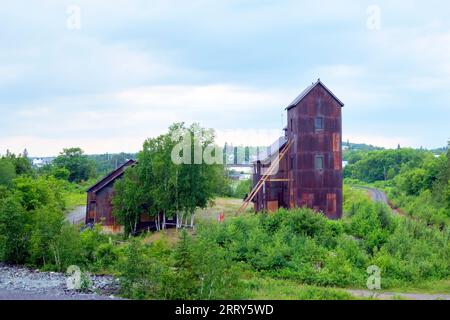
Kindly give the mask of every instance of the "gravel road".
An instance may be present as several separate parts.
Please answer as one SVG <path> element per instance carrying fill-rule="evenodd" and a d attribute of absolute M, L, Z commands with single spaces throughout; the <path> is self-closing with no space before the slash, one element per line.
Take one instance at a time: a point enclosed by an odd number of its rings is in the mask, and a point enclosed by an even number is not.
<path fill-rule="evenodd" d="M 117 299 L 113 294 L 118 292 L 118 284 L 116 280 L 109 276 L 89 276 L 92 284 L 89 292 L 83 293 L 73 290 L 68 290 L 66 283 L 67 276 L 65 274 L 53 272 L 42 272 L 23 267 L 0 264 L 0 300 L 106 300 Z"/>
<path fill-rule="evenodd" d="M 385 193 L 382 191 L 374 188 L 362 186 L 359 186 L 354 188 L 362 189 L 368 191 L 369 194 L 373 201 L 385 203 L 385 204 L 389 205 L 388 199 Z"/>
<path fill-rule="evenodd" d="M 450 295 L 446 294 L 433 294 L 411 293 L 405 293 L 383 292 L 379 292 L 367 290 L 346 290 L 351 294 L 357 297 L 373 298 L 383 300 L 390 300 L 398 298 L 406 300 L 450 300 Z"/>
<path fill-rule="evenodd" d="M 86 210 L 86 206 L 79 206 L 75 208 L 66 215 L 66 220 L 73 224 L 77 224 L 83 222 L 84 222 L 85 218 Z"/>

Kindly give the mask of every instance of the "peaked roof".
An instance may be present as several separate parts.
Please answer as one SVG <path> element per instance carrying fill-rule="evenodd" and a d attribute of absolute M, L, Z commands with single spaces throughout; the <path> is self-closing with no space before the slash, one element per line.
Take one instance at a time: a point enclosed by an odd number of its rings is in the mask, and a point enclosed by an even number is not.
<path fill-rule="evenodd" d="M 114 170 L 88 189 L 87 192 L 91 192 L 92 191 L 97 192 L 97 191 L 102 189 L 112 181 L 116 179 L 122 175 L 127 167 L 136 163 L 136 161 L 130 159 Z"/>
<path fill-rule="evenodd" d="M 310 93 L 316 86 L 321 85 L 343 108 L 344 104 L 344 103 L 339 100 L 332 92 L 332 91 L 325 86 L 321 81 L 319 78 L 318 81 L 312 84 L 302 91 L 299 96 L 290 103 L 286 109 L 288 110 L 294 107 Z"/>

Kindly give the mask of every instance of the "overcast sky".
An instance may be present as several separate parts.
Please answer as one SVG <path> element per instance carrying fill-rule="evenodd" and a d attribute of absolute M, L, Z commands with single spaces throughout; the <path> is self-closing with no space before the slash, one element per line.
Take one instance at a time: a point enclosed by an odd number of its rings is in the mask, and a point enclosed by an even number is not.
<path fill-rule="evenodd" d="M 0 155 L 8 149 L 18 153 L 26 147 L 33 156 L 56 155 L 63 147 L 80 146 L 88 153 L 139 151 L 144 139 L 163 133 L 171 123 L 178 121 L 197 122 L 217 130 L 220 142 L 227 140 L 236 144 L 268 144 L 280 134 L 285 121 L 284 108 L 307 86 L 319 78 L 346 104 L 343 110 L 343 139 L 387 147 L 406 146 L 443 147 L 450 138 L 450 4 L 446 1 L 347 1 L 124 1 L 61 1 L 16 1 L 2 2 L 0 11 Z"/>

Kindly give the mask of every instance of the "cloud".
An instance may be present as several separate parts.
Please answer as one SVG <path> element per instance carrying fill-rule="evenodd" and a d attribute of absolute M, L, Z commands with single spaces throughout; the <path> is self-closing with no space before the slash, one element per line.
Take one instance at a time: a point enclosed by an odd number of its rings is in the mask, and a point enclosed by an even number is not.
<path fill-rule="evenodd" d="M 396 136 L 374 135 L 365 135 L 343 134 L 343 142 L 348 140 L 353 143 L 361 143 L 388 148 L 397 148 L 399 144 L 403 147 L 411 147 L 409 146 L 419 147 L 413 139 L 406 137 Z"/>
<path fill-rule="evenodd" d="M 280 113 L 287 101 L 285 92 L 273 91 L 227 84 L 214 85 L 177 85 L 141 87 L 107 94 L 63 97 L 49 100 L 44 103 L 17 110 L 7 121 L 15 124 L 7 136 L 3 136 L 0 142 L 3 149 L 8 148 L 17 152 L 27 147 L 31 154 L 54 155 L 64 147 L 78 145 L 90 153 L 97 153 L 127 151 L 138 151 L 144 139 L 158 135 L 166 131 L 170 123 L 182 121 L 187 123 L 200 122 L 203 126 L 218 129 L 220 141 L 228 141 L 237 144 L 252 142 L 270 144 L 281 132 L 282 126 L 278 123 L 272 125 L 274 116 L 279 119 Z"/>
<path fill-rule="evenodd" d="M 392 86 L 386 86 L 386 83 L 379 83 L 374 75 L 369 72 L 366 67 L 359 65 L 341 64 L 335 65 L 323 65 L 313 69 L 310 73 L 319 75 L 324 83 L 339 97 L 343 100 L 344 104 L 354 112 L 362 113 L 375 110 L 379 111 L 388 108 L 392 108 L 392 104 L 397 100 L 391 92 Z M 390 104 L 382 103 L 389 100 Z M 397 104 L 397 108 L 402 106 Z"/>
<path fill-rule="evenodd" d="M 379 1 L 382 18 L 381 30 L 374 32 L 366 29 L 367 3 L 350 1 L 215 1 L 197 0 L 190 2 L 172 1 L 119 0 L 114 2 L 83 0 L 74 2 L 81 7 L 81 30 L 66 29 L 67 8 L 73 1 L 48 0 L 40 2 L 18 1 L 3 3 L 0 18 L 4 26 L 0 35 L 0 136 L 1 142 L 19 150 L 28 147 L 39 153 L 57 153 L 64 144 L 85 145 L 90 151 L 95 145 L 99 152 L 140 148 L 143 139 L 164 132 L 169 124 L 176 121 L 199 121 L 204 126 L 216 128 L 238 144 L 245 140 L 256 141 L 257 137 L 250 129 L 275 130 L 263 140 L 273 139 L 285 122 L 284 107 L 308 85 L 319 77 L 344 103 L 344 130 L 355 138 L 362 137 L 390 145 L 409 139 L 425 144 L 444 144 L 448 137 L 450 70 L 450 35 L 448 19 L 448 6 L 434 0 L 406 5 L 401 1 Z M 382 137 L 392 135 L 392 142 Z"/>

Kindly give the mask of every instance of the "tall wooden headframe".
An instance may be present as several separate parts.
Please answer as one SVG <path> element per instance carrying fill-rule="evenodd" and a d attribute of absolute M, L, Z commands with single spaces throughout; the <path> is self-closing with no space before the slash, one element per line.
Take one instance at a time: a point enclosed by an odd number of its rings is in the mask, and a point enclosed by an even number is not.
<path fill-rule="evenodd" d="M 323 213 L 331 219 L 339 219 L 342 215 L 342 119 L 341 110 L 344 104 L 319 80 L 304 90 L 287 108 L 287 125 L 284 139 L 288 142 L 280 150 L 280 157 L 274 159 L 279 170 L 274 174 L 267 176 L 261 173 L 266 169 L 271 167 L 273 159 L 267 159 L 259 160 L 254 163 L 254 187 L 247 200 L 243 205 L 244 209 L 252 200 L 256 211 L 273 211 L 280 207 L 292 208 L 305 206 Z"/>

